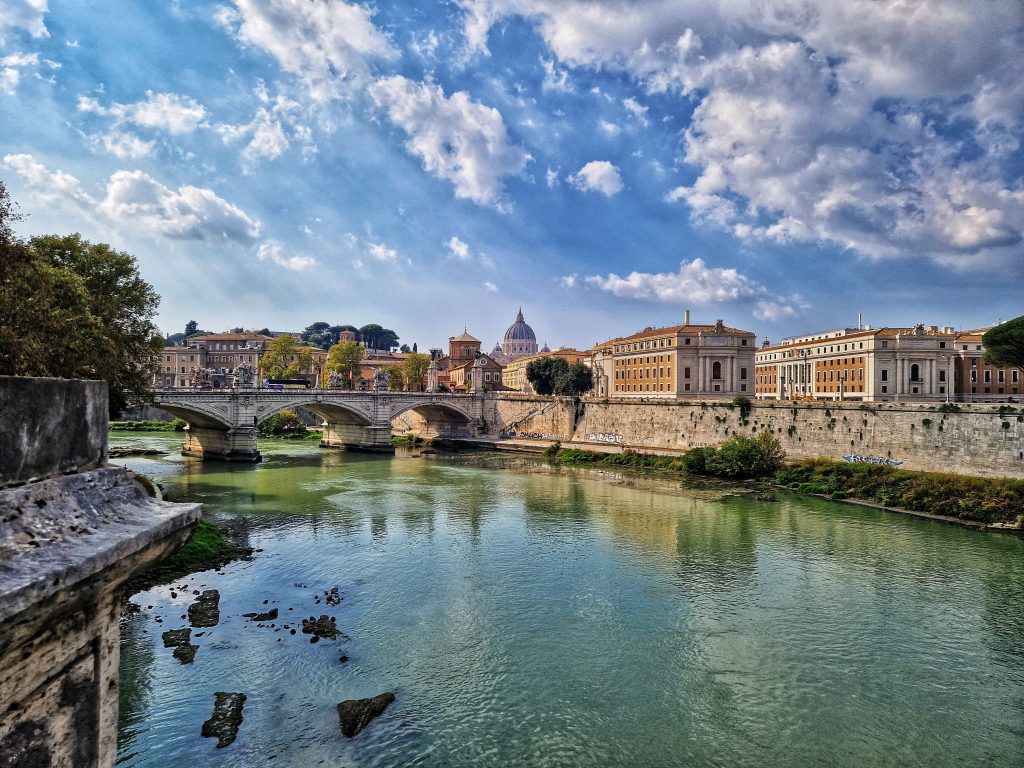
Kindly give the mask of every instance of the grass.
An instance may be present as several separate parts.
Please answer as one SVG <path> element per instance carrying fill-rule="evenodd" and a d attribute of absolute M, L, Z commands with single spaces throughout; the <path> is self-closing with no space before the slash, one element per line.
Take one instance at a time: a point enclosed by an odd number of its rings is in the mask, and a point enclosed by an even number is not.
<path fill-rule="evenodd" d="M 167 432 L 184 431 L 186 424 L 185 420 L 176 419 L 173 421 L 151 420 L 138 420 L 116 421 L 110 422 L 108 427 L 109 431 L 132 431 L 155 432 Z"/>
<path fill-rule="evenodd" d="M 788 466 L 776 473 L 776 481 L 794 490 L 824 495 L 834 499 L 853 497 L 891 507 L 988 524 L 1000 524 L 1024 527 L 1024 481 L 1007 478 L 981 478 L 945 473 L 913 472 L 884 466 L 817 460 L 804 460 Z"/>
<path fill-rule="evenodd" d="M 237 546 L 231 543 L 221 528 L 203 520 L 199 520 L 190 538 L 175 552 L 152 566 L 131 580 L 126 586 L 125 594 L 130 595 L 159 584 L 166 584 L 194 572 L 218 568 L 233 560 L 240 559 L 248 559 L 252 553 L 251 549 Z"/>

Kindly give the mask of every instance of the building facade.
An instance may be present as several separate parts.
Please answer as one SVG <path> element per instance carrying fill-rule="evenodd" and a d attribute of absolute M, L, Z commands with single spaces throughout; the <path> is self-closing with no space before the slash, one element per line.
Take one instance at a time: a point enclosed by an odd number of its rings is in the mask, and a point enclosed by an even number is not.
<path fill-rule="evenodd" d="M 912 328 L 844 328 L 785 340 L 779 345 L 764 344 L 756 353 L 756 395 L 762 399 L 790 399 L 896 401 L 998 400 L 1012 397 L 1022 392 L 1024 374 L 1018 369 L 1000 369 L 984 364 L 981 337 L 987 329 L 959 332 L 950 327 L 925 326 L 920 324 Z"/>
<path fill-rule="evenodd" d="M 594 394 L 598 396 L 632 399 L 706 397 L 731 397 L 754 394 L 754 358 L 756 337 L 753 332 L 725 326 L 720 319 L 714 324 L 686 324 L 657 329 L 650 328 L 630 336 L 609 340 L 593 349 Z"/>

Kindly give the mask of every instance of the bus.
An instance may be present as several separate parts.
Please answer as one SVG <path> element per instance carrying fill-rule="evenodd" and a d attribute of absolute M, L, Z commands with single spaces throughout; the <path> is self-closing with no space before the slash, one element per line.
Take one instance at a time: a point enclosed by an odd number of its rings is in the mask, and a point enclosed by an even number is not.
<path fill-rule="evenodd" d="M 265 389 L 277 390 L 308 389 L 311 385 L 308 379 L 304 379 L 294 378 L 292 379 L 264 379 L 262 385 Z"/>

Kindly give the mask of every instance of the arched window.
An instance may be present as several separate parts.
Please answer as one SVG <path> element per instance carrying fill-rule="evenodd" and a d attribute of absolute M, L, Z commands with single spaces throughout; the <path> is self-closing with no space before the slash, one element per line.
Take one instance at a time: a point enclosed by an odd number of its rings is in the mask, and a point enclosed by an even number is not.
<path fill-rule="evenodd" d="M 713 363 L 712 372 L 712 379 L 722 379 L 722 366 L 721 362 L 717 361 Z"/>
<path fill-rule="evenodd" d="M 917 381 L 920 379 L 919 374 L 919 365 L 914 363 L 911 367 L 911 381 Z"/>

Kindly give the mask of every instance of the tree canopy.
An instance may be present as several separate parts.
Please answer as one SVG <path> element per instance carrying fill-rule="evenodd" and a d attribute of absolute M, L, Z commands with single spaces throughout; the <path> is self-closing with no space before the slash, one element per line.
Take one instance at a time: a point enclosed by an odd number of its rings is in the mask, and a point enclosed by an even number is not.
<path fill-rule="evenodd" d="M 264 378 L 286 378 L 305 377 L 312 373 L 313 363 L 311 350 L 307 347 L 303 347 L 291 334 L 282 334 L 271 341 L 267 346 L 267 350 L 262 357 L 261 362 Z"/>
<path fill-rule="evenodd" d="M 364 344 L 368 349 L 386 350 L 390 350 L 398 346 L 399 340 L 399 336 L 392 330 L 381 327 L 379 324 L 367 324 L 358 329 L 358 340 Z"/>
<path fill-rule="evenodd" d="M 423 388 L 423 381 L 431 362 L 431 358 L 427 355 L 416 353 L 412 353 L 402 362 L 400 366 L 406 385 L 406 389 L 413 391 L 421 391 Z"/>
<path fill-rule="evenodd" d="M 66 236 L 46 235 L 23 242 L 10 230 L 10 223 L 18 218 L 4 188 L 0 183 L 0 375 L 47 376 L 69 378 L 103 379 L 108 382 L 111 415 L 146 400 L 164 343 L 153 322 L 160 297 L 139 275 L 135 258 L 104 243 L 90 243 L 76 234 Z"/>
<path fill-rule="evenodd" d="M 982 342 L 984 349 L 984 359 L 986 363 L 1001 367 L 1015 367 L 1024 368 L 1024 316 L 1020 316 L 992 328 L 983 335 Z"/>
<path fill-rule="evenodd" d="M 593 381 L 591 369 L 582 363 L 569 364 L 564 358 L 552 357 L 542 357 L 527 363 L 527 377 L 536 393 L 542 395 L 554 395 L 576 396 L 590 391 Z"/>
<path fill-rule="evenodd" d="M 339 333 L 343 330 L 343 326 L 337 325 L 332 325 L 323 321 L 319 321 L 313 323 L 306 327 L 302 333 L 302 339 L 309 343 L 327 350 L 339 341 Z"/>
<path fill-rule="evenodd" d="M 365 349 L 355 341 L 343 340 L 332 346 L 328 351 L 326 370 L 330 372 L 337 372 L 342 378 L 344 389 L 353 389 L 356 383 L 361 377 L 361 362 L 365 355 Z"/>

